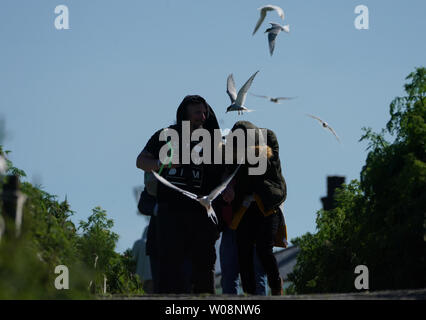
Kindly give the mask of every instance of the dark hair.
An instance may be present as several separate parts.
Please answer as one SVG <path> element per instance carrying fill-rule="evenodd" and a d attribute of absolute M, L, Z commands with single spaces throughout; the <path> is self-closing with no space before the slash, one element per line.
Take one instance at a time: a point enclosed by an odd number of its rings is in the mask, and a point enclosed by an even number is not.
<path fill-rule="evenodd" d="M 207 114 L 206 116 L 208 119 L 210 107 L 204 98 L 198 95 L 186 95 L 180 104 L 177 110 L 177 119 L 178 123 L 179 123 L 184 120 L 188 120 L 187 110 L 187 106 L 193 104 L 203 104 L 207 110 Z"/>

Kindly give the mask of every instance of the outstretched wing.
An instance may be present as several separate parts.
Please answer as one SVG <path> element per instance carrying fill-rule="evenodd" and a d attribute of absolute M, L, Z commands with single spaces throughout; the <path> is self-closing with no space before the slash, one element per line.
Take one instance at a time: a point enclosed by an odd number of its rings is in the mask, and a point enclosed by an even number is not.
<path fill-rule="evenodd" d="M 271 9 L 276 11 L 282 20 L 284 20 L 285 16 L 283 9 L 278 6 L 274 5 L 269 5 L 265 7 L 270 8 L 269 10 L 271 10 Z"/>
<path fill-rule="evenodd" d="M 268 40 L 270 52 L 271 57 L 272 56 L 275 46 L 275 40 L 278 34 L 277 32 L 270 31 L 268 34 Z"/>
<path fill-rule="evenodd" d="M 231 175 L 220 185 L 213 190 L 208 196 L 209 200 L 212 201 L 220 194 L 222 193 L 233 178 L 237 172 L 240 167 L 240 164 Z"/>
<path fill-rule="evenodd" d="M 275 99 L 280 100 L 291 100 L 296 98 L 294 97 L 278 97 Z"/>
<path fill-rule="evenodd" d="M 250 93 L 251 95 L 263 98 L 270 99 L 270 97 L 262 95 L 258 95 L 256 94 Z"/>
<path fill-rule="evenodd" d="M 329 126 L 326 127 L 333 133 L 333 134 L 337 139 L 340 143 L 340 140 L 335 131 Z"/>
<path fill-rule="evenodd" d="M 162 177 L 157 173 L 153 171 L 152 172 L 157 179 L 165 185 L 181 193 L 190 198 L 198 201 L 198 196 L 190 192 L 179 188 L 172 184 L 168 181 Z"/>
<path fill-rule="evenodd" d="M 257 22 L 254 30 L 252 35 L 254 35 L 257 31 L 264 20 L 266 16 L 266 12 L 267 10 L 263 8 L 260 8 L 260 16 Z"/>
<path fill-rule="evenodd" d="M 233 78 L 233 74 L 230 74 L 227 79 L 227 93 L 229 96 L 231 100 L 231 103 L 234 103 L 237 98 L 237 96 L 234 79 Z"/>
<path fill-rule="evenodd" d="M 270 23 L 272 27 L 271 28 L 272 30 L 270 31 L 278 34 L 282 29 L 282 26 L 281 25 L 276 23 L 270 22 L 269 25 Z"/>
<path fill-rule="evenodd" d="M 247 81 L 239 91 L 235 103 L 240 106 L 242 106 L 244 105 L 247 93 L 253 81 L 253 80 L 259 71 L 256 71 Z"/>
<path fill-rule="evenodd" d="M 318 120 L 322 125 L 324 122 L 324 121 L 317 117 L 309 114 L 307 114 L 308 116 L 312 118 Z"/>

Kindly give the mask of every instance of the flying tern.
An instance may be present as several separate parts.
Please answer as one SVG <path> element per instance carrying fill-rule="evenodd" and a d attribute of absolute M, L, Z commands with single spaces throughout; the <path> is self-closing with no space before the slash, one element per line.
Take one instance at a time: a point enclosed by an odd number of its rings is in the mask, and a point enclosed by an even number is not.
<path fill-rule="evenodd" d="M 329 129 L 337 139 L 340 143 L 340 140 L 335 131 L 330 127 L 328 123 L 315 116 L 308 114 L 306 115 L 308 116 L 319 121 L 323 127 L 324 128 Z"/>
<path fill-rule="evenodd" d="M 260 17 L 256 24 L 255 28 L 252 35 L 254 35 L 264 20 L 268 11 L 272 11 L 275 10 L 281 18 L 283 21 L 284 19 L 284 13 L 283 9 L 277 6 L 273 5 L 268 5 L 264 6 L 257 9 L 260 10 Z"/>
<path fill-rule="evenodd" d="M 240 166 L 238 166 L 234 172 L 220 185 L 211 191 L 209 195 L 205 196 L 200 196 L 200 197 L 195 194 L 188 191 L 182 189 L 174 185 L 161 176 L 157 172 L 152 171 L 155 177 L 161 182 L 165 185 L 179 192 L 192 199 L 197 201 L 206 208 L 208 216 L 215 224 L 219 224 L 218 223 L 217 217 L 212 206 L 212 202 L 217 196 L 223 192 L 238 170 Z"/>
<path fill-rule="evenodd" d="M 296 98 L 294 97 L 272 97 L 250 93 L 251 95 L 263 98 L 265 98 L 274 103 L 280 104 L 279 100 L 291 100 Z"/>
<path fill-rule="evenodd" d="M 243 114 L 243 112 L 250 112 L 255 110 L 248 110 L 244 105 L 246 99 L 247 93 L 252 83 L 254 78 L 259 71 L 256 71 L 247 81 L 238 92 L 238 96 L 235 88 L 235 84 L 232 73 L 227 77 L 227 92 L 231 100 L 231 105 L 227 108 L 226 112 L 233 111 L 238 111 L 238 115 Z"/>
<path fill-rule="evenodd" d="M 288 33 L 290 32 L 290 26 L 288 25 L 282 26 L 279 24 L 274 23 L 270 23 L 271 25 L 271 27 L 266 30 L 265 33 L 268 33 L 268 40 L 270 52 L 271 56 L 272 56 L 275 46 L 275 40 L 278 34 L 282 31 L 284 31 Z"/>

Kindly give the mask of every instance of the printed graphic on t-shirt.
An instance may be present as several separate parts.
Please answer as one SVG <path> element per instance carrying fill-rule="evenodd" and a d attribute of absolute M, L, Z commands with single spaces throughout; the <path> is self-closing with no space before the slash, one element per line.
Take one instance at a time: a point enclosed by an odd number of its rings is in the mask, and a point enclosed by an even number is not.
<path fill-rule="evenodd" d="M 200 189 L 202 185 L 203 174 L 203 170 L 202 166 L 188 165 L 190 166 L 185 166 L 174 168 L 169 169 L 166 173 L 166 179 L 173 184 L 180 187 L 183 187 L 183 189 L 188 190 L 185 186 L 187 186 L 191 188 Z"/>

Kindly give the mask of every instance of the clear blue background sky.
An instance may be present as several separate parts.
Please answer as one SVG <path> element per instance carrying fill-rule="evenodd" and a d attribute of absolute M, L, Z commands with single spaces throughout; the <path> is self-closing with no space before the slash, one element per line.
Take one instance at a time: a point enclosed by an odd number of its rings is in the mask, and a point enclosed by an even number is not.
<path fill-rule="evenodd" d="M 366 157 L 366 144 L 358 142 L 364 125 L 379 131 L 389 119 L 389 104 L 394 97 L 403 94 L 404 78 L 418 66 L 425 65 L 426 1 L 352 0 L 295 0 L 270 2 L 282 7 L 287 15 L 284 23 L 271 11 L 255 36 L 251 34 L 259 15 L 257 8 L 270 1 L 231 1 L 161 0 L 157 1 L 55 0 L 32 1 L 0 0 L 0 116 L 5 120 L 7 135 L 3 142 L 5 148 L 13 151 L 10 157 L 16 166 L 26 171 L 30 182 L 41 183 L 46 191 L 62 200 L 67 197 L 75 213 L 73 222 L 88 218 L 94 206 L 101 206 L 115 222 L 114 231 L 120 235 L 118 250 L 123 251 L 139 239 L 147 221 L 137 215 L 133 187 L 143 184 L 143 172 L 135 167 L 136 157 L 154 131 L 174 121 L 176 108 L 186 94 L 200 94 L 213 106 L 222 128 L 230 128 L 237 120 L 244 119 L 274 130 L 278 136 L 283 170 L 288 186 L 288 196 L 284 209 L 290 239 L 315 230 L 316 213 L 321 207 L 320 197 L 326 196 L 326 175 L 344 175 L 348 181 L 358 178 Z M 240 117 L 236 113 L 224 114 L 230 100 L 225 92 L 227 76 L 233 72 L 238 90 L 255 70 L 260 70 L 251 87 L 253 93 L 275 96 L 297 96 L 297 99 L 279 106 L 249 95 L 245 104 L 257 111 Z M 290 24 L 291 33 L 278 35 L 274 56 L 270 57 L 265 30 L 269 21 Z M 54 8 L 62 4 L 68 5 L 70 30 L 56 30 Z M 361 4 L 369 7 L 369 30 L 356 30 L 354 7 Z M 342 145 L 327 131 L 304 113 L 312 113 L 328 121 L 341 137 Z"/>

